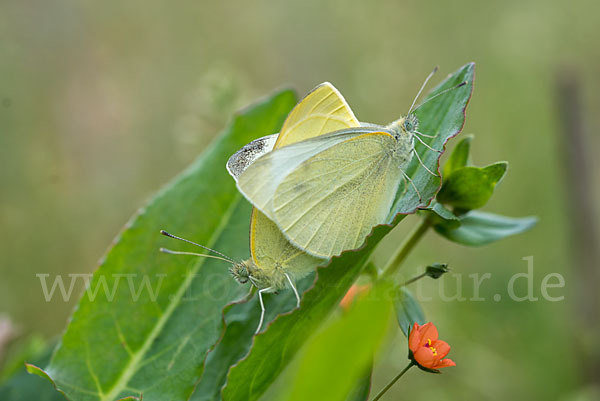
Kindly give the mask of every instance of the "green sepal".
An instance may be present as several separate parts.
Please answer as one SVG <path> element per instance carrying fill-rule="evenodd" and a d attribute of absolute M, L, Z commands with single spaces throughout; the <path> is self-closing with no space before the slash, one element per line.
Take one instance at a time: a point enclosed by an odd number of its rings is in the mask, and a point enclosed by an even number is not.
<path fill-rule="evenodd" d="M 425 315 L 420 305 L 409 290 L 405 287 L 399 287 L 394 294 L 394 307 L 398 323 L 402 331 L 408 339 L 412 325 L 416 322 L 420 325 L 425 324 Z"/>
<path fill-rule="evenodd" d="M 424 367 L 418 363 L 414 357 L 413 351 L 409 349 L 408 359 L 411 360 L 412 364 L 413 365 L 424 371 L 429 373 L 440 374 L 441 372 L 440 370 L 436 369 L 432 369 Z"/>
<path fill-rule="evenodd" d="M 492 195 L 495 187 L 504 176 L 508 167 L 508 162 L 499 162 L 483 167 L 466 166 L 455 170 L 446 180 L 437 196 L 438 202 L 466 211 L 479 208 L 485 205 Z"/>

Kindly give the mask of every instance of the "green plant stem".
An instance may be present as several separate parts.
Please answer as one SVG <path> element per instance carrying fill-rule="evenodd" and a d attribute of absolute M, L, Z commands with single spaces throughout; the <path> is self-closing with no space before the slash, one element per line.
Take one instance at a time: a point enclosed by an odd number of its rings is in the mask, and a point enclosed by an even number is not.
<path fill-rule="evenodd" d="M 422 278 L 427 276 L 427 272 L 425 272 L 413 278 L 408 280 L 402 284 L 402 286 L 406 286 L 413 283 Z"/>
<path fill-rule="evenodd" d="M 429 218 L 422 218 L 418 224 L 414 228 L 397 250 L 385 267 L 383 271 L 383 277 L 388 278 L 394 275 L 397 271 L 410 252 L 431 226 L 431 222 Z"/>
<path fill-rule="evenodd" d="M 402 377 L 415 363 L 411 361 L 400 373 L 381 390 L 372 400 L 373 401 L 377 401 Z"/>

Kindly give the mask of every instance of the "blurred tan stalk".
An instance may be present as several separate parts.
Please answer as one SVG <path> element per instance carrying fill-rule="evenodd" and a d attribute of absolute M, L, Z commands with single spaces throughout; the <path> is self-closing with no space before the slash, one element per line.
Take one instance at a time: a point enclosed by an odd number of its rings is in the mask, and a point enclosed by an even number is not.
<path fill-rule="evenodd" d="M 567 201 L 569 217 L 571 247 L 575 299 L 575 319 L 574 326 L 580 329 L 571 331 L 576 337 L 573 342 L 579 347 L 577 354 L 582 369 L 581 376 L 585 385 L 600 387 L 600 351 L 597 345 L 597 339 L 600 335 L 600 294 L 598 287 L 600 280 L 598 234 L 593 196 L 593 183 L 590 177 L 591 166 L 587 149 L 591 149 L 582 110 L 581 89 L 577 71 L 573 69 L 565 69 L 557 75 L 557 89 L 559 117 L 561 124 L 561 137 L 559 142 L 562 146 L 565 171 Z"/>

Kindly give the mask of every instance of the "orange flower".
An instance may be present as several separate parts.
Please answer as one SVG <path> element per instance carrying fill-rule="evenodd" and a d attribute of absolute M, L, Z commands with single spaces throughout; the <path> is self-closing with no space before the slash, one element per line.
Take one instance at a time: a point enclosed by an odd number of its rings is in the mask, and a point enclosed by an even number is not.
<path fill-rule="evenodd" d="M 431 322 L 427 323 L 422 326 L 415 322 L 410 333 L 408 342 L 410 351 L 409 358 L 418 364 L 422 369 L 438 373 L 437 369 L 457 365 L 450 359 L 442 359 L 450 352 L 450 346 L 445 342 L 438 339 L 438 332 L 436 327 Z"/>
<path fill-rule="evenodd" d="M 340 302 L 340 306 L 345 310 L 348 310 L 353 303 L 356 298 L 363 296 L 368 292 L 371 287 L 371 284 L 359 285 L 353 284 Z"/>

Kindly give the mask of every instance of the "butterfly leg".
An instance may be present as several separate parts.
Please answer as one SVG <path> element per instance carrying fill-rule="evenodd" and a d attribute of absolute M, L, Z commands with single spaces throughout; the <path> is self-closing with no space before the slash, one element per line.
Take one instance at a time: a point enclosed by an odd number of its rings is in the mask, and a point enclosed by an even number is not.
<path fill-rule="evenodd" d="M 419 191 L 414 183 L 410 177 L 402 170 L 401 171 L 404 177 L 413 187 L 417 194 L 419 198 L 420 203 L 422 203 L 422 197 Z"/>
<path fill-rule="evenodd" d="M 256 287 L 253 285 L 251 285 L 248 294 L 240 301 L 246 303 L 247 302 L 253 297 L 256 292 L 257 287 Z"/>
<path fill-rule="evenodd" d="M 424 163 L 420 157 L 418 153 L 414 147 L 413 147 L 412 151 L 413 151 L 419 162 L 430 174 L 436 177 L 439 177 L 439 174 L 437 174 L 431 171 Z"/>
<path fill-rule="evenodd" d="M 417 131 L 414 131 L 414 134 L 420 135 L 420 136 L 428 138 L 434 138 L 438 135 L 427 135 Z"/>
<path fill-rule="evenodd" d="M 258 334 L 262 326 L 264 320 L 265 310 L 262 294 L 264 292 L 271 290 L 270 286 L 269 288 L 265 288 L 258 290 L 258 295 L 261 308 L 261 314 L 258 326 L 256 330 L 255 334 Z"/>
<path fill-rule="evenodd" d="M 414 139 L 415 138 L 422 144 L 429 149 L 440 154 L 444 152 L 442 150 L 438 150 L 433 148 L 427 144 L 417 135 L 413 135 Z"/>
<path fill-rule="evenodd" d="M 284 273 L 284 274 L 288 281 L 296 297 L 297 303 L 297 307 L 300 307 L 300 298 L 297 290 L 291 279 L 288 274 L 289 273 Z"/>

